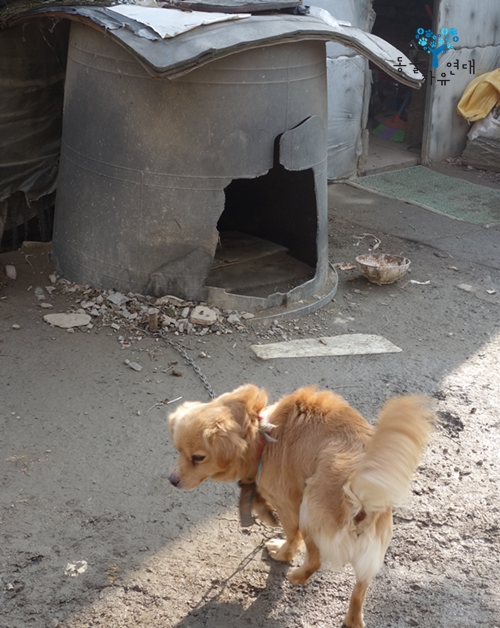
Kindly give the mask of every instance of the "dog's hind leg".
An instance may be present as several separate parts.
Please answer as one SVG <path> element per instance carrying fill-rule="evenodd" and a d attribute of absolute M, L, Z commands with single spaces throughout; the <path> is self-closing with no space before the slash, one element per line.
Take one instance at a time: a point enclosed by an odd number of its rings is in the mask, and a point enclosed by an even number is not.
<path fill-rule="evenodd" d="M 355 557 L 351 560 L 356 576 L 356 583 L 351 596 L 348 612 L 343 623 L 349 628 L 364 628 L 363 613 L 363 605 L 367 589 L 379 571 L 382 566 L 385 554 L 392 535 L 392 512 L 390 508 L 380 513 L 377 513 L 373 521 L 369 525 L 369 529 L 363 532 L 359 529 L 368 522 L 369 516 L 358 524 L 359 539 L 363 543 L 363 536 L 368 535 L 369 543 L 365 544 L 364 552 L 359 547 Z"/>
<path fill-rule="evenodd" d="M 363 620 L 363 613 L 362 611 L 367 589 L 370 583 L 363 582 L 358 580 L 356 583 L 351 596 L 348 612 L 344 620 L 344 626 L 347 628 L 364 628 L 365 624 Z"/>
<path fill-rule="evenodd" d="M 289 562 L 293 559 L 299 548 L 302 542 L 302 538 L 299 527 L 298 517 L 293 515 L 283 515 L 278 509 L 278 514 L 282 526 L 286 536 L 286 540 L 280 539 L 272 539 L 265 544 L 272 559 L 279 561 Z"/>
<path fill-rule="evenodd" d="M 293 584 L 306 584 L 312 574 L 316 572 L 321 566 L 321 561 L 320 552 L 317 546 L 311 538 L 306 536 L 304 539 L 306 547 L 306 556 L 303 564 L 298 568 L 291 571 L 288 577 L 289 581 Z"/>

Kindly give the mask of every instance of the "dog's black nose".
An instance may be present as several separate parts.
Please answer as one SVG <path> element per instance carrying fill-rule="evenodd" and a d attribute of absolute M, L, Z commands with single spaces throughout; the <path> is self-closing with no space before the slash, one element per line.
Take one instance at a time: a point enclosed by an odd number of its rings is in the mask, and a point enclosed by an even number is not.
<path fill-rule="evenodd" d="M 172 474 L 169 476 L 169 480 L 172 485 L 176 487 L 178 486 L 180 482 L 180 478 L 174 474 Z"/>

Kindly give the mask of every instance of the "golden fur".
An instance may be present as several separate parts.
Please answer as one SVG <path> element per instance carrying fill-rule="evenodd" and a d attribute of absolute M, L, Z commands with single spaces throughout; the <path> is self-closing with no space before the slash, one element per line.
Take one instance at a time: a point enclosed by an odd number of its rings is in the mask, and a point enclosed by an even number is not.
<path fill-rule="evenodd" d="M 302 388 L 266 408 L 267 392 L 249 383 L 208 403 L 186 402 L 169 416 L 171 438 L 180 455 L 170 478 L 171 483 L 181 489 L 192 489 L 209 477 L 217 481 L 239 480 L 244 483 L 255 483 L 258 491 L 253 507 L 263 519 L 271 506 L 277 512 L 286 537 L 268 542 L 267 547 L 272 559 L 291 562 L 304 540 L 306 551 L 304 563 L 289 573 L 289 580 L 295 584 L 305 584 L 323 562 L 335 568 L 351 563 L 357 577 L 344 624 L 349 628 L 363 628 L 363 604 L 367 588 L 381 567 L 392 533 L 392 506 L 403 501 L 433 424 L 434 416 L 426 397 L 405 396 L 389 400 L 382 408 L 375 429 L 342 398 L 327 391 L 318 391 L 313 387 Z M 270 433 L 278 442 L 269 442 L 262 437 L 262 414 L 274 427 Z"/>

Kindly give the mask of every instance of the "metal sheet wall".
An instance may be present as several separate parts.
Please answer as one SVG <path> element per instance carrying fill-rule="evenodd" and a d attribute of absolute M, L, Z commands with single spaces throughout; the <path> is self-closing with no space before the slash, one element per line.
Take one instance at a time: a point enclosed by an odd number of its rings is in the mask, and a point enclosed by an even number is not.
<path fill-rule="evenodd" d="M 479 3 L 472 3 L 468 0 L 439 0 L 435 31 L 439 31 L 443 28 L 457 28 L 459 38 L 455 50 L 449 52 L 439 58 L 439 67 L 433 72 L 436 78 L 429 90 L 422 159 L 424 163 L 438 162 L 448 157 L 461 154 L 465 146 L 467 133 L 470 128 L 466 121 L 457 113 L 456 106 L 467 84 L 476 76 L 493 70 L 500 66 L 500 4 L 498 0 L 483 0 Z M 453 67 L 446 64 L 458 61 L 460 69 L 452 76 L 448 73 Z M 475 74 L 469 74 L 469 61 L 475 61 Z M 439 78 L 450 79 L 449 83 L 440 84 Z M 442 73 L 446 73 L 446 77 L 441 77 Z"/>
<path fill-rule="evenodd" d="M 328 42 L 326 45 L 327 57 L 328 103 L 328 134 L 327 138 L 328 160 L 328 179 L 333 180 L 357 176 L 358 162 L 362 152 L 362 130 L 366 126 L 365 111 L 363 105 L 366 89 L 366 83 L 369 79 L 368 70 L 368 62 L 354 50 L 336 43 Z M 346 21 L 357 27 L 367 31 L 371 31 L 371 0 L 317 0 L 313 4 L 329 11 L 336 20 Z"/>

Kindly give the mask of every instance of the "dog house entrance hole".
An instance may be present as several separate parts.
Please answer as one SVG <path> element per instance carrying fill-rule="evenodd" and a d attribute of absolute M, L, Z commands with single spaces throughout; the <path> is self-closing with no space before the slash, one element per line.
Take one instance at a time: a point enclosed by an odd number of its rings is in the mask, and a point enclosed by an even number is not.
<path fill-rule="evenodd" d="M 285 293 L 313 278 L 315 274 L 318 256 L 317 249 L 317 208 L 313 169 L 290 172 L 280 164 L 276 164 L 267 174 L 253 179 L 235 179 L 225 189 L 225 206 L 217 225 L 219 241 L 211 271 L 205 285 L 221 288 L 230 293 L 259 297 L 265 297 L 275 292 Z"/>

